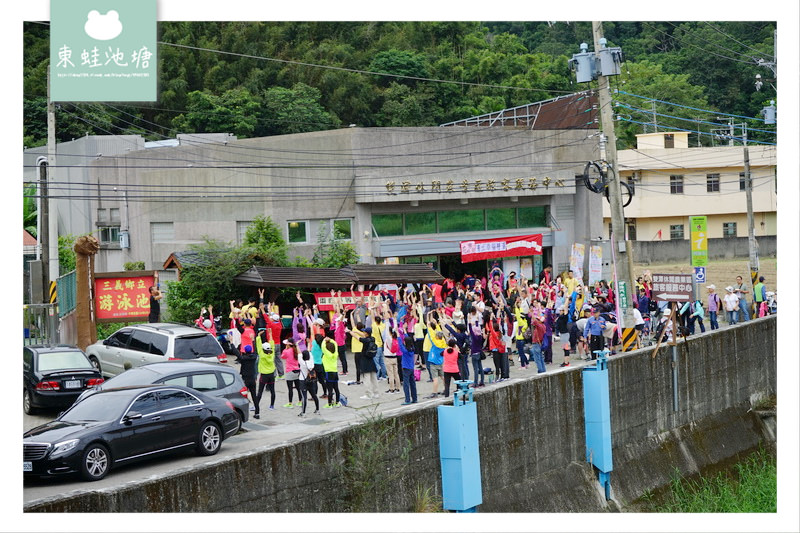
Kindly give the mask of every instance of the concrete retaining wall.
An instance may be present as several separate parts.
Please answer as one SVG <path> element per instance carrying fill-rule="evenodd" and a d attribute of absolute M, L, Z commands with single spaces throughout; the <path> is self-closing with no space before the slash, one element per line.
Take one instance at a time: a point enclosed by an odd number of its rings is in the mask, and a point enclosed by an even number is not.
<path fill-rule="evenodd" d="M 673 413 L 670 347 L 663 347 L 653 359 L 651 349 L 612 357 L 609 365 L 614 464 L 611 480 L 615 499 L 625 506 L 645 492 L 666 485 L 676 470 L 688 475 L 724 462 L 774 437 L 750 410 L 753 402 L 776 393 L 776 318 L 772 316 L 693 338 L 679 347 L 679 409 Z M 579 368 L 495 386 L 477 392 L 483 496 L 482 512 L 593 512 L 609 510 L 585 456 L 581 370 Z M 255 450 L 241 457 L 215 460 L 169 476 L 102 491 L 79 493 L 26 505 L 25 511 L 54 512 L 261 512 L 343 511 L 342 503 L 331 497 L 307 497 L 314 494 L 331 495 L 347 493 L 337 467 L 360 434 L 356 421 L 351 426 L 329 430 L 318 435 Z M 410 442 L 409 467 L 390 498 L 377 498 L 376 511 L 411 511 L 417 485 L 441 491 L 435 401 L 413 407 L 384 414 L 399 423 L 396 442 L 390 448 L 400 450 L 404 441 Z M 395 458 L 385 465 L 396 469 Z"/>
<path fill-rule="evenodd" d="M 687 261 L 691 254 L 690 242 L 687 238 L 683 240 L 646 241 L 633 241 L 634 259 L 637 263 L 666 263 Z M 749 246 L 747 237 L 735 237 L 730 238 L 712 238 L 708 240 L 708 252 L 710 260 L 722 260 L 741 259 L 749 257 Z M 758 236 L 757 240 L 759 257 L 777 257 L 777 236 Z"/>

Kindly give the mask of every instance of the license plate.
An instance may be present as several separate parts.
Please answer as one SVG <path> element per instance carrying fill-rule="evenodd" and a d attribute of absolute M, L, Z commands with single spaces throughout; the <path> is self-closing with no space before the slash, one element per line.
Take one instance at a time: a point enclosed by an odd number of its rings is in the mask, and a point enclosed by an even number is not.
<path fill-rule="evenodd" d="M 68 380 L 64 382 L 64 388 L 69 389 L 74 389 L 81 388 L 82 385 L 80 380 Z"/>
<path fill-rule="evenodd" d="M 23 463 L 23 471 L 26 472 L 31 472 L 32 470 L 32 462 L 26 461 L 24 462 Z"/>

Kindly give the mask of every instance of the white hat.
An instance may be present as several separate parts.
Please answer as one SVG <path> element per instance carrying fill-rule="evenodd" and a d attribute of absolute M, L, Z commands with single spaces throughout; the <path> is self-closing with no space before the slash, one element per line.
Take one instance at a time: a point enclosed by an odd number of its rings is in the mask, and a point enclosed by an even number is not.
<path fill-rule="evenodd" d="M 203 326 L 206 328 L 210 328 L 212 324 L 211 320 L 207 319 L 206 318 L 203 322 Z"/>
<path fill-rule="evenodd" d="M 316 320 L 315 318 L 315 323 L 319 325 L 324 325 L 324 323 L 323 319 L 319 318 L 317 318 Z"/>
<path fill-rule="evenodd" d="M 713 284 L 707 286 L 708 289 L 712 289 L 712 290 L 716 289 L 715 285 Z"/>
<path fill-rule="evenodd" d="M 278 321 L 280 318 L 278 314 L 273 313 L 270 318 L 274 321 Z"/>
<path fill-rule="evenodd" d="M 727 286 L 729 287 L 726 287 L 726 291 L 731 292 L 735 291 L 733 290 L 735 289 L 731 286 Z"/>

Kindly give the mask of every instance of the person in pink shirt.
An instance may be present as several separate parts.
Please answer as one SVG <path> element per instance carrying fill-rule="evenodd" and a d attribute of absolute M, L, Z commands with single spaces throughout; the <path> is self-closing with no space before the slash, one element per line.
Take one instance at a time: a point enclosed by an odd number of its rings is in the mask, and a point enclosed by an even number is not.
<path fill-rule="evenodd" d="M 334 291 L 331 292 L 334 308 L 334 314 L 330 328 L 333 332 L 335 341 L 338 347 L 338 355 L 342 370 L 341 375 L 347 375 L 348 371 L 348 367 L 346 355 L 346 333 L 345 310 L 341 298 L 341 289 L 336 297 L 334 297 Z"/>
<path fill-rule="evenodd" d="M 251 319 L 247 318 L 243 320 L 244 328 L 241 334 L 241 344 L 240 349 L 241 353 L 244 353 L 247 346 L 250 346 L 251 352 L 255 353 L 255 347 L 254 343 L 256 334 L 255 333 Z"/>
<path fill-rule="evenodd" d="M 207 311 L 205 307 L 202 308 L 200 315 L 195 321 L 196 326 L 201 329 L 210 333 L 216 337 L 217 335 L 216 327 L 214 323 L 213 307 L 209 304 L 208 309 L 209 314 L 208 318 L 203 318 Z"/>
<path fill-rule="evenodd" d="M 287 346 L 282 352 L 281 357 L 285 362 L 285 372 L 288 390 L 288 396 L 289 402 L 283 407 L 293 407 L 293 390 L 297 389 L 298 395 L 298 406 L 302 406 L 302 395 L 298 380 L 300 376 L 300 366 L 297 347 L 291 339 L 286 339 L 283 343 Z"/>
<path fill-rule="evenodd" d="M 449 388 L 451 379 L 457 380 L 461 379 L 458 362 L 459 352 L 455 338 L 451 338 L 448 342 L 448 347 L 444 350 L 443 355 L 444 359 L 443 363 L 444 385 L 444 396 L 449 398 Z"/>

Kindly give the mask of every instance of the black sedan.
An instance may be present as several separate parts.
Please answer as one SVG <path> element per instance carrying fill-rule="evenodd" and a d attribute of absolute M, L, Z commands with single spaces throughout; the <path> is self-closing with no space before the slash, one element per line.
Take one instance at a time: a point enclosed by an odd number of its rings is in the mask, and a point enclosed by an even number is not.
<path fill-rule="evenodd" d="M 83 351 L 76 347 L 67 345 L 57 345 L 47 346 L 37 345 L 23 347 L 23 405 L 25 413 L 32 414 L 39 408 L 63 409 L 70 406 L 84 390 L 90 389 L 104 381 L 100 373 L 91 363 Z"/>
<path fill-rule="evenodd" d="M 45 476 L 77 472 L 86 480 L 93 481 L 104 478 L 112 467 L 164 454 L 193 448 L 199 455 L 212 455 L 218 452 L 224 439 L 236 432 L 239 427 L 239 419 L 230 401 L 213 398 L 186 387 L 158 385 L 105 389 L 79 401 L 53 421 L 23 433 L 23 471 L 25 475 Z"/>

